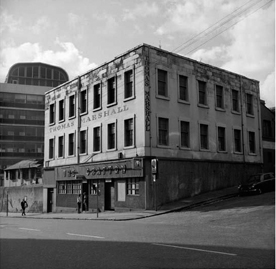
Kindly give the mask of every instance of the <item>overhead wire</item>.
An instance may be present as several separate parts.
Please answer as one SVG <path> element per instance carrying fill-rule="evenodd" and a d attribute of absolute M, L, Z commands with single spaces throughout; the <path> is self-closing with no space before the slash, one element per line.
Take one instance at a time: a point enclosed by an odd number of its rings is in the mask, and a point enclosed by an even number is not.
<path fill-rule="evenodd" d="M 173 50 L 172 52 L 178 53 L 183 50 L 186 49 L 192 45 L 197 42 L 199 42 L 205 37 L 211 34 L 215 31 L 219 31 L 219 33 L 214 36 L 210 38 L 205 42 L 199 46 L 197 48 L 206 43 L 223 32 L 239 22 L 244 19 L 248 16 L 256 12 L 256 11 L 272 2 L 274 0 L 271 0 L 266 3 L 252 12 L 246 15 L 241 19 L 236 22 L 230 24 L 232 25 L 228 26 L 226 24 L 241 16 L 258 4 L 260 4 L 260 1 L 258 1 L 249 6 L 244 9 L 241 9 L 249 3 L 253 1 L 252 0 L 248 2 L 247 2 L 243 5 L 235 10 L 231 13 L 203 31 L 198 34 L 189 40 L 185 42 Z M 232 14 L 236 13 L 235 15 L 225 21 L 225 19 L 232 15 Z M 225 25 L 226 25 L 226 29 L 222 30 L 220 29 Z M 224 21 L 225 22 L 221 23 L 223 21 Z M 191 51 L 187 52 L 190 53 Z"/>
<path fill-rule="evenodd" d="M 235 25 L 246 18 L 247 17 L 256 12 L 260 9 L 267 5 L 271 2 L 275 0 L 270 0 L 270 1 L 260 7 L 252 12 L 248 14 L 244 17 L 231 25 L 227 28 L 220 32 L 214 36 L 210 38 L 195 48 L 194 48 L 186 53 L 185 55 L 188 55 L 193 52 L 199 48 L 203 45 L 205 44 L 219 35 L 227 30 L 231 27 Z"/>

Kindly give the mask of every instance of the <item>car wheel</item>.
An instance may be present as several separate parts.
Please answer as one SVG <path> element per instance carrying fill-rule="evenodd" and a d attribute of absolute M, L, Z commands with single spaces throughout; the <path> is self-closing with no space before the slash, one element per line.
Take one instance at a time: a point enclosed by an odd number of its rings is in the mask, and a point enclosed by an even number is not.
<path fill-rule="evenodd" d="M 259 189 L 257 190 L 258 194 L 262 194 L 263 193 L 261 189 Z"/>

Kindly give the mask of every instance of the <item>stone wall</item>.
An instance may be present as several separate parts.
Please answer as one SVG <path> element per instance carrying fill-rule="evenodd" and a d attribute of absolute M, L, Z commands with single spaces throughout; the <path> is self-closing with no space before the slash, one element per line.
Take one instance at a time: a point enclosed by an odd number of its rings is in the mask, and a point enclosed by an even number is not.
<path fill-rule="evenodd" d="M 7 210 L 7 192 L 8 194 L 8 208 L 9 212 L 21 212 L 21 203 L 22 199 L 26 196 L 27 198 L 28 208 L 26 209 L 26 213 L 30 212 L 31 213 L 42 213 L 43 209 L 43 187 L 44 186 L 41 185 L 37 186 L 31 186 L 9 187 L 0 187 L 0 211 L 2 212 L 6 212 Z"/>

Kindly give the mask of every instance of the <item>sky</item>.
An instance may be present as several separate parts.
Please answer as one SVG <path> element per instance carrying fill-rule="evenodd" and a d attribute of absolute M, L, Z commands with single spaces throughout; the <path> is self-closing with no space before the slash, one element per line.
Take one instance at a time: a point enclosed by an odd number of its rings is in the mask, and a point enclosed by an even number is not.
<path fill-rule="evenodd" d="M 212 65 L 237 73 L 260 82 L 260 93 L 261 99 L 265 100 L 267 107 L 275 107 L 275 0 L 135 0 L 10 0 L 0 0 L 0 82 L 4 82 L 9 69 L 14 64 L 20 62 L 42 62 L 62 67 L 68 73 L 70 80 L 86 72 L 143 43 L 158 47 Z"/>

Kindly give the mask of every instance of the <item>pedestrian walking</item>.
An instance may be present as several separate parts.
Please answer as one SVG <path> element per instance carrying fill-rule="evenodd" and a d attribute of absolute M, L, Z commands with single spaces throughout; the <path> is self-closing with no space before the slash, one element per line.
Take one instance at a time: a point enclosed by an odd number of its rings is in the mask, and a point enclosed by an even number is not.
<path fill-rule="evenodd" d="M 27 202 L 26 199 L 27 201 L 26 197 L 24 197 L 21 202 L 22 214 L 22 216 L 26 216 L 25 210 L 28 206 Z"/>
<path fill-rule="evenodd" d="M 79 194 L 77 198 L 78 214 L 79 213 L 81 213 L 81 195 Z"/>
<path fill-rule="evenodd" d="M 87 197 L 85 191 L 83 194 L 83 208 L 84 212 L 87 211 Z"/>

